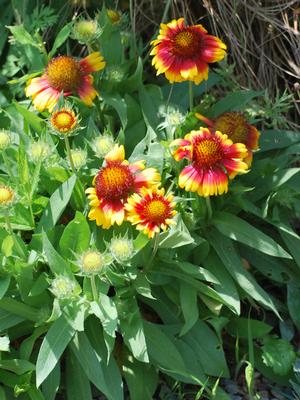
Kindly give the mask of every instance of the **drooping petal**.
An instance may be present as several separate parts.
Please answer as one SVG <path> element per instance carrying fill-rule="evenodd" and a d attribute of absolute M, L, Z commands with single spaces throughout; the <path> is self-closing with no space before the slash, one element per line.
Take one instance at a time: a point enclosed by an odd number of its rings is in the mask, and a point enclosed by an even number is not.
<path fill-rule="evenodd" d="M 50 87 L 47 88 L 39 92 L 37 95 L 33 96 L 33 103 L 37 110 L 41 111 L 41 112 L 47 109 L 51 112 L 57 103 L 60 95 L 60 92 Z"/>
<path fill-rule="evenodd" d="M 90 107 L 93 105 L 93 101 L 98 94 L 98 93 L 93 86 L 93 77 L 90 75 L 88 75 L 83 77 L 81 85 L 77 88 L 77 92 L 82 101 L 88 106 Z"/>
<path fill-rule="evenodd" d="M 106 63 L 105 62 L 100 52 L 93 52 L 79 62 L 82 70 L 85 74 L 90 74 L 90 73 L 99 71 L 105 68 Z"/>
<path fill-rule="evenodd" d="M 115 162 L 113 161 L 123 162 L 125 158 L 125 150 L 123 145 L 120 146 L 116 144 L 110 152 L 106 154 L 105 161 L 108 162 Z"/>

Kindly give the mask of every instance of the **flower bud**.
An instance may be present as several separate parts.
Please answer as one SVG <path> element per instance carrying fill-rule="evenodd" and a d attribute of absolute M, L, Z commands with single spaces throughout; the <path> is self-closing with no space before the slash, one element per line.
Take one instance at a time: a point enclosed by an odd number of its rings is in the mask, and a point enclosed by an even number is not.
<path fill-rule="evenodd" d="M 114 142 L 113 137 L 107 134 L 103 134 L 105 135 L 101 135 L 96 138 L 93 143 L 93 149 L 97 156 L 102 158 L 112 149 L 114 145 Z"/>
<path fill-rule="evenodd" d="M 77 40 L 81 43 L 84 44 L 93 41 L 98 35 L 99 37 L 100 31 L 97 22 L 94 20 L 80 20 L 75 23 L 73 30 L 73 38 Z"/>
<path fill-rule="evenodd" d="M 9 131 L 2 129 L 0 131 L 0 150 L 5 150 L 11 143 L 11 135 Z"/>
<path fill-rule="evenodd" d="M 0 185 L 0 207 L 2 208 L 9 207 L 13 202 L 14 201 L 15 195 L 14 191 L 8 186 L 1 184 Z"/>
<path fill-rule="evenodd" d="M 86 165 L 87 159 L 87 153 L 85 150 L 79 149 L 73 149 L 75 150 L 71 150 L 71 155 L 74 165 L 74 166 L 76 169 L 80 169 Z"/>
<path fill-rule="evenodd" d="M 117 11 L 112 9 L 108 9 L 107 12 L 107 14 L 112 24 L 116 24 L 120 22 L 121 18 L 121 14 Z"/>
<path fill-rule="evenodd" d="M 96 250 L 89 250 L 82 254 L 80 261 L 80 266 L 82 274 L 87 275 L 100 274 L 102 273 L 104 269 L 109 263 L 108 257 L 104 254 Z"/>
<path fill-rule="evenodd" d="M 42 161 L 46 159 L 51 153 L 51 150 L 49 144 L 41 140 L 38 140 L 38 141 L 31 143 L 29 147 L 29 153 L 31 158 L 34 163 L 36 163 L 41 160 Z"/>
<path fill-rule="evenodd" d="M 134 248 L 132 239 L 128 239 L 127 237 L 115 237 L 111 239 L 110 246 L 110 251 L 115 260 L 119 262 L 126 262 L 130 260 L 133 257 L 134 253 Z"/>
<path fill-rule="evenodd" d="M 76 287 L 76 283 L 70 278 L 67 276 L 59 275 L 52 281 L 50 290 L 54 295 L 56 297 L 59 299 L 68 299 L 73 297 L 75 293 L 74 294 Z"/>

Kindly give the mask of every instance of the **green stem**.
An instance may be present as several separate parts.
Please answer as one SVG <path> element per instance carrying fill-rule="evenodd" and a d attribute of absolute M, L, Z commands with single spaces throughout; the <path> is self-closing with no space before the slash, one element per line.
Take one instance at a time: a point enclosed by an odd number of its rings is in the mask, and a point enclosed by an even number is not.
<path fill-rule="evenodd" d="M 16 180 L 14 179 L 15 177 L 10 166 L 8 159 L 6 155 L 5 150 L 3 150 L 2 154 L 4 163 L 8 172 L 8 173 L 11 178 L 11 179 Z"/>
<path fill-rule="evenodd" d="M 78 172 L 75 167 L 72 156 L 71 151 L 69 139 L 66 135 L 65 138 L 65 144 L 67 152 L 67 154 L 71 167 L 72 171 L 77 177 L 77 183 L 75 187 L 75 191 L 77 191 L 79 195 L 80 203 L 81 203 L 80 206 L 84 209 L 85 203 L 84 187 L 80 179 L 79 173 Z"/>
<path fill-rule="evenodd" d="M 64 138 L 65 140 L 65 144 L 67 152 L 67 154 L 71 167 L 72 170 L 75 175 L 77 175 L 77 172 L 75 167 L 74 164 L 71 152 L 70 144 L 69 139 L 66 135 Z"/>
<path fill-rule="evenodd" d="M 189 104 L 190 112 L 192 112 L 193 106 L 193 81 L 189 81 Z"/>
<path fill-rule="evenodd" d="M 206 202 L 208 215 L 208 219 L 211 219 L 212 215 L 212 208 L 211 203 L 210 196 L 208 196 L 205 198 Z"/>
<path fill-rule="evenodd" d="M 174 85 L 172 83 L 171 86 L 167 100 L 166 105 L 166 112 L 168 112 L 169 105 L 171 98 L 173 90 Z"/>
<path fill-rule="evenodd" d="M 134 0 L 130 0 L 129 2 L 130 10 L 130 16 L 132 32 L 133 36 L 133 40 L 132 42 L 133 44 L 134 54 L 136 57 L 137 52 L 136 41 L 136 37 L 135 20 L 135 14 L 134 12 L 135 8 L 134 4 Z"/>
<path fill-rule="evenodd" d="M 149 270 L 149 269 L 151 266 L 155 256 L 158 250 L 159 242 L 159 234 L 156 234 L 155 239 L 154 237 L 154 241 L 153 250 L 151 256 L 148 263 L 145 268 L 145 271 Z"/>
<path fill-rule="evenodd" d="M 13 231 L 12 226 L 10 222 L 9 215 L 8 211 L 6 210 L 4 214 L 5 221 L 7 230 L 11 236 L 12 236 L 15 247 L 20 257 L 25 258 L 25 256 L 24 252 L 19 243 Z"/>
<path fill-rule="evenodd" d="M 95 277 L 93 274 L 90 278 L 92 291 L 94 301 L 98 302 L 98 296 L 96 284 Z"/>
<path fill-rule="evenodd" d="M 160 23 L 164 23 L 166 20 L 168 16 L 169 11 L 172 1 L 173 0 L 167 0 L 163 14 L 162 18 L 160 22 Z M 159 28 L 158 28 L 151 38 L 148 43 L 149 43 L 156 38 L 159 32 Z M 144 63 L 145 65 L 147 61 L 150 56 L 150 50 L 149 50 L 144 58 Z M 146 44 L 148 45 L 144 48 L 143 52 L 148 48 L 149 44 Z"/>

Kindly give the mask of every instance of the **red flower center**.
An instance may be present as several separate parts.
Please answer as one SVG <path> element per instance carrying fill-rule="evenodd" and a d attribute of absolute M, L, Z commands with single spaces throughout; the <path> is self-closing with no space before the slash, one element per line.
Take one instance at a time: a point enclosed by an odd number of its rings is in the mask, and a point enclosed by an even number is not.
<path fill-rule="evenodd" d="M 193 159 L 195 163 L 201 166 L 210 167 L 214 165 L 220 161 L 223 157 L 223 152 L 220 144 L 215 137 L 208 139 L 202 139 L 194 145 L 193 150 Z"/>
<path fill-rule="evenodd" d="M 128 166 L 117 163 L 110 162 L 110 164 L 100 170 L 96 178 L 95 187 L 96 185 L 96 193 L 99 199 L 112 200 L 122 200 L 126 199 L 133 190 L 134 182 L 134 177 L 130 170 Z"/>
<path fill-rule="evenodd" d="M 173 50 L 175 54 L 184 57 L 189 58 L 193 56 L 198 55 L 199 57 L 199 52 L 201 47 L 202 39 L 199 33 L 191 28 L 192 27 L 188 27 L 183 30 L 175 35 L 173 39 Z"/>
<path fill-rule="evenodd" d="M 216 119 L 214 125 L 214 129 L 219 131 L 224 134 L 228 135 L 229 138 L 235 143 L 240 143 L 247 144 L 248 129 L 246 120 L 242 113 L 235 112 L 229 112 L 225 113 Z"/>
<path fill-rule="evenodd" d="M 50 85 L 57 90 L 67 92 L 71 92 L 78 88 L 81 82 L 82 78 L 82 73 L 79 62 L 72 57 L 68 56 L 60 56 L 55 58 L 50 61 L 47 67 L 46 72 Z"/>
<path fill-rule="evenodd" d="M 168 205 L 164 199 L 157 196 L 150 200 L 145 202 L 143 211 L 144 217 L 144 219 L 148 220 L 150 222 L 158 224 L 163 223 L 168 216 L 169 212 L 168 213 L 169 209 Z"/>

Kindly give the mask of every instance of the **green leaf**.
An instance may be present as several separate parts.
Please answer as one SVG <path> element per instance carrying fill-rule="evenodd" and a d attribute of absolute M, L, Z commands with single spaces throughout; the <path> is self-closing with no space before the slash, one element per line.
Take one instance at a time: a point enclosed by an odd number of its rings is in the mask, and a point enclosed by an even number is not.
<path fill-rule="evenodd" d="M 203 371 L 209 375 L 216 376 L 223 376 L 225 377 L 229 375 L 228 369 L 224 355 L 222 345 L 214 332 L 209 328 L 205 322 L 199 320 L 187 334 L 182 337 L 183 341 L 189 345 L 193 350 L 195 352 L 195 356 L 201 364 Z"/>
<path fill-rule="evenodd" d="M 127 105 L 124 99 L 118 93 L 108 94 L 101 92 L 101 96 L 103 97 L 104 101 L 116 110 L 120 118 L 123 129 L 125 129 L 127 125 Z"/>
<path fill-rule="evenodd" d="M 66 366 L 66 382 L 67 396 L 67 400 L 92 400 L 92 394 L 90 385 L 89 380 L 81 366 L 81 365 L 71 351 L 67 351 Z"/>
<path fill-rule="evenodd" d="M 107 349 L 107 345 L 105 341 L 105 331 L 102 337 L 102 331 L 99 326 L 97 319 L 93 318 L 89 318 L 86 323 L 86 333 L 88 337 L 93 348 L 101 359 L 101 366 L 103 371 L 105 382 L 107 386 L 110 396 L 114 400 L 123 400 L 124 395 L 123 390 L 123 384 L 121 375 L 119 367 L 113 356 L 109 356 Z"/>
<path fill-rule="evenodd" d="M 73 21 L 65 25 L 64 26 L 57 35 L 52 48 L 49 54 L 49 59 L 54 56 L 54 55 L 56 51 L 68 38 L 71 32 L 73 24 Z"/>
<path fill-rule="evenodd" d="M 197 302 L 197 290 L 184 282 L 180 282 L 180 302 L 185 322 L 181 330 L 180 334 L 181 336 L 185 334 L 192 328 L 199 318 L 199 314 Z"/>
<path fill-rule="evenodd" d="M 273 328 L 273 327 L 261 321 L 257 320 L 250 319 L 239 317 L 241 318 L 235 318 L 230 320 L 230 321 L 226 326 L 226 330 L 232 335 L 239 338 L 248 339 L 249 329 L 248 323 L 250 326 L 252 338 L 260 338 L 266 336 Z"/>
<path fill-rule="evenodd" d="M 4 369 L 5 370 L 11 371 L 18 375 L 22 375 L 26 373 L 27 372 L 36 370 L 35 369 L 35 365 L 30 362 L 26 360 L 18 359 L 13 359 L 9 360 L 0 360 L 0 368 Z"/>
<path fill-rule="evenodd" d="M 291 257 L 280 245 L 276 243 L 273 239 L 254 227 L 244 220 L 232 214 L 224 212 L 219 212 L 214 216 L 213 221 L 216 228 L 225 236 L 237 241 L 245 244 L 251 247 L 264 253 L 275 257 L 279 257 L 286 258 L 290 259 Z"/>
<path fill-rule="evenodd" d="M 151 143 L 148 149 L 146 157 L 143 157 L 146 159 L 147 167 L 152 167 L 156 168 L 159 172 L 161 174 L 163 173 L 164 163 L 165 147 L 160 143 Z"/>
<path fill-rule="evenodd" d="M 154 99 L 153 93 L 151 93 L 151 88 L 153 89 L 154 86 L 148 85 L 147 86 L 141 85 L 139 89 L 139 96 L 140 104 L 142 108 L 142 112 L 147 126 L 149 126 L 154 130 L 155 130 L 159 123 L 157 108 L 155 104 Z M 155 98 L 158 100 L 162 97 L 161 92 L 159 87 L 155 86 L 156 94 Z"/>
<path fill-rule="evenodd" d="M 180 214 L 177 214 L 174 219 L 176 225 L 171 226 L 171 228 L 166 232 L 161 233 L 159 236 L 159 248 L 176 248 L 190 244 L 195 242 L 188 229 L 184 223 Z"/>
<path fill-rule="evenodd" d="M 81 332 L 76 334 L 70 346 L 71 350 L 77 359 L 86 375 L 93 384 L 102 392 L 107 396 L 109 400 L 117 400 L 112 397 L 107 386 L 103 370 L 103 363 L 101 358 L 91 345 L 88 338 L 84 332 Z"/>
<path fill-rule="evenodd" d="M 151 291 L 151 287 L 146 277 L 143 273 L 139 272 L 137 275 L 136 279 L 133 282 L 133 284 L 137 292 L 138 293 L 144 297 L 155 299 L 152 294 Z"/>
<path fill-rule="evenodd" d="M 226 303 L 235 314 L 240 315 L 240 300 L 239 295 L 234 282 L 232 278 L 226 269 L 224 269 L 222 262 L 216 254 L 211 250 L 210 253 L 203 262 L 203 264 L 209 271 L 213 273 L 216 277 L 220 283 L 214 284 L 214 288 L 219 295 Z"/>
<path fill-rule="evenodd" d="M 246 367 L 245 370 L 245 378 L 249 394 L 253 392 L 254 380 L 254 369 L 253 364 L 248 362 Z"/>
<path fill-rule="evenodd" d="M 25 121 L 36 131 L 39 133 L 42 131 L 44 123 L 44 120 L 39 117 L 35 114 L 24 107 L 19 103 L 15 102 L 13 102 L 13 104 L 18 112 L 19 113 L 23 116 Z"/>
<path fill-rule="evenodd" d="M 281 339 L 277 339 L 270 336 L 264 339 L 264 344 L 262 348 L 263 353 L 262 354 L 263 361 L 268 367 L 272 368 L 275 373 L 279 375 L 285 375 L 292 369 L 293 363 L 296 359 L 296 355 L 291 344 L 287 340 Z"/>
<path fill-rule="evenodd" d="M 173 268 L 169 265 L 157 265 L 156 268 L 151 271 L 149 274 L 152 280 L 154 274 L 154 278 L 156 274 L 160 275 L 160 274 L 168 276 L 176 277 L 179 281 L 183 281 L 195 288 L 201 293 L 213 299 L 222 303 L 227 304 L 218 294 L 214 289 L 207 285 L 182 272 L 177 270 Z M 161 279 L 161 275 L 159 278 Z"/>
<path fill-rule="evenodd" d="M 40 320 L 40 314 L 38 309 L 28 305 L 22 302 L 18 301 L 13 298 L 9 297 L 3 297 L 0 301 L 0 308 L 3 310 L 8 311 L 8 312 L 29 320 L 31 321 L 35 321 L 36 322 Z"/>
<path fill-rule="evenodd" d="M 147 235 L 146 235 L 142 232 L 141 231 L 135 239 L 134 242 L 134 249 L 138 251 L 145 247 L 150 241 L 150 240 Z"/>
<path fill-rule="evenodd" d="M 108 66 L 120 65 L 122 61 L 123 51 L 121 40 L 120 30 L 113 25 L 107 18 L 106 9 L 101 11 L 102 14 L 100 23 L 103 28 L 104 25 L 103 31 L 101 35 L 101 45 L 102 53 L 106 62 L 107 62 Z"/>
<path fill-rule="evenodd" d="M 22 24 L 21 25 L 9 26 L 6 27 L 11 31 L 13 35 L 15 40 L 19 43 L 23 45 L 30 45 L 34 47 L 40 48 L 39 44 L 37 42 L 31 35 L 24 27 Z"/>
<path fill-rule="evenodd" d="M 2 242 L 1 248 L 1 252 L 7 257 L 9 257 L 12 255 L 12 251 L 14 246 L 14 240 L 12 235 L 8 235 Z"/>
<path fill-rule="evenodd" d="M 225 112 L 230 111 L 238 111 L 243 110 L 246 104 L 256 97 L 260 96 L 264 93 L 256 91 L 251 90 L 246 91 L 238 91 L 230 93 L 217 102 L 215 105 L 210 108 L 210 115 L 212 118 L 216 117 Z"/>
<path fill-rule="evenodd" d="M 58 362 L 51 372 L 45 380 L 42 385 L 42 391 L 44 395 L 47 400 L 55 400 L 55 398 L 60 386 L 60 374 L 61 376 L 60 369 L 60 365 Z"/>
<path fill-rule="evenodd" d="M 108 335 L 115 338 L 115 332 L 117 328 L 118 322 L 118 315 L 116 307 L 112 299 L 106 295 L 100 292 L 99 297 L 99 302 L 90 302 L 91 307 L 91 311 L 99 318 L 102 324 L 103 328 Z"/>
<path fill-rule="evenodd" d="M 60 240 L 59 245 L 61 251 L 65 258 L 73 258 L 74 256 L 73 252 L 80 254 L 88 249 L 89 244 L 91 235 L 89 226 L 85 216 L 80 212 L 77 211 L 74 218 L 65 228 Z"/>
<path fill-rule="evenodd" d="M 43 251 L 45 252 L 46 258 L 50 267 L 50 268 L 54 274 L 67 274 L 71 276 L 71 269 L 69 265 L 60 255 L 54 248 L 48 238 L 46 234 L 47 233 L 43 233 Z"/>
<path fill-rule="evenodd" d="M 75 331 L 66 318 L 62 314 L 53 324 L 44 338 L 38 354 L 36 366 L 36 384 L 38 388 L 42 384 L 54 368 L 59 360 L 63 352 L 73 337 L 75 333 Z"/>
<path fill-rule="evenodd" d="M 132 357 L 133 356 L 128 355 L 123 365 L 123 372 L 130 394 L 130 400 L 152 400 L 156 388 L 158 383 L 158 376 L 153 366 L 139 362 Z"/>
<path fill-rule="evenodd" d="M 76 175 L 72 175 L 69 179 L 62 184 L 51 196 L 48 204 L 41 218 L 38 226 L 35 233 L 39 233 L 43 231 L 47 231 L 46 232 L 54 227 L 62 214 L 70 199 L 76 182 Z"/>
<path fill-rule="evenodd" d="M 232 241 L 221 234 L 215 229 L 210 229 L 210 231 L 206 233 L 210 243 L 214 248 L 225 267 L 233 278 L 248 295 L 269 309 L 273 310 L 278 317 L 279 315 L 273 302 L 269 295 L 265 292 L 252 276 L 245 268 L 238 253 L 233 245 Z"/>
<path fill-rule="evenodd" d="M 183 360 L 180 354 L 173 343 L 167 336 L 160 328 L 159 325 L 153 324 L 148 322 L 144 322 L 144 329 L 146 337 L 147 345 L 148 350 L 150 359 L 152 363 L 162 369 L 163 371 L 176 373 L 186 375 L 186 368 Z"/>
<path fill-rule="evenodd" d="M 28 391 L 28 393 L 30 400 L 46 400 L 45 398 L 39 389 L 35 388 L 36 387 L 31 387 Z M 22 392 L 22 389 L 21 390 Z"/>
<path fill-rule="evenodd" d="M 137 66 L 135 72 L 129 78 L 124 80 L 119 84 L 118 89 L 123 92 L 130 93 L 137 90 L 139 86 L 140 86 L 142 82 L 143 64 L 142 60 L 139 56 Z"/>
<path fill-rule="evenodd" d="M 291 281 L 290 281 L 287 286 L 287 303 L 289 312 L 292 319 L 298 329 L 299 331 L 300 329 L 300 311 L 299 313 L 300 307 L 300 288 L 295 282 Z"/>
<path fill-rule="evenodd" d="M 35 343 L 38 338 L 46 332 L 47 332 L 48 329 L 49 328 L 45 325 L 38 327 L 34 329 L 32 334 L 30 336 L 23 340 L 20 346 L 20 356 L 24 359 L 29 359 L 35 346 Z"/>
<path fill-rule="evenodd" d="M 25 318 L 22 317 L 18 315 L 12 314 L 11 312 L 1 309 L 0 310 L 0 332 L 2 332 L 8 329 L 17 325 L 21 322 L 23 322 Z"/>
<path fill-rule="evenodd" d="M 143 323 L 137 303 L 135 298 L 131 298 L 127 299 L 123 299 L 118 301 L 117 305 L 120 322 L 121 333 L 126 344 L 129 348 L 136 359 L 143 362 L 149 362 Z"/>
<path fill-rule="evenodd" d="M 0 298 L 1 300 L 7 291 L 9 287 L 11 278 L 8 276 L 1 278 L 0 283 Z"/>
<path fill-rule="evenodd" d="M 287 281 L 289 276 L 289 271 L 286 266 L 285 260 L 277 258 L 271 257 L 248 247 L 243 245 L 241 248 L 241 253 L 245 259 L 250 261 L 251 266 L 253 266 L 265 276 L 269 279 L 273 280 L 276 282 L 283 283 Z"/>
<path fill-rule="evenodd" d="M 295 144 L 300 142 L 300 138 L 298 132 L 283 130 L 279 130 L 267 130 L 263 131 L 260 137 L 259 143 L 260 147 L 260 152 L 284 148 Z"/>
<path fill-rule="evenodd" d="M 203 385 L 207 378 L 201 365 L 193 348 L 190 347 L 187 343 L 180 339 L 174 338 L 172 340 L 180 354 L 185 364 L 188 374 L 184 376 L 176 374 L 170 374 L 175 380 L 179 380 L 186 383 L 197 384 L 203 386 Z"/>
<path fill-rule="evenodd" d="M 44 292 L 49 286 L 48 277 L 46 273 L 41 273 L 37 279 L 34 282 L 28 295 L 31 296 L 37 296 Z"/>
<path fill-rule="evenodd" d="M 282 238 L 288 249 L 292 255 L 295 262 L 300 269 L 300 237 L 291 229 L 283 230 L 279 228 L 279 232 Z"/>
<path fill-rule="evenodd" d="M 10 351 L 9 347 L 10 341 L 8 336 L 1 336 L 0 339 L 0 351 L 2 352 L 6 351 Z"/>

